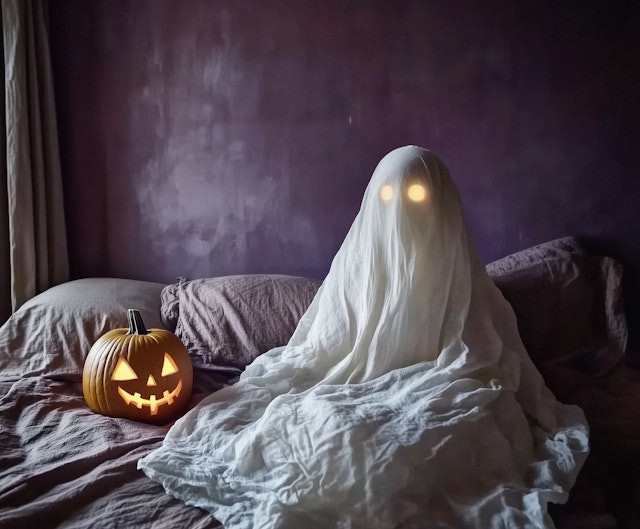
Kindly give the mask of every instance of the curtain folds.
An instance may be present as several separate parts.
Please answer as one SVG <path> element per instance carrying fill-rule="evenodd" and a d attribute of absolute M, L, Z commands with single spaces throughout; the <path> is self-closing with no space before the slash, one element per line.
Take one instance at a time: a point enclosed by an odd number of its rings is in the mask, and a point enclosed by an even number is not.
<path fill-rule="evenodd" d="M 0 157 L 0 170 L 3 178 L 0 188 L 0 323 L 29 298 L 51 286 L 66 281 L 68 277 L 68 264 L 61 175 L 55 112 L 55 106 L 48 36 L 46 0 L 2 0 L 1 20 L 3 37 L 2 47 L 4 78 L 2 104 L 2 153 Z"/>

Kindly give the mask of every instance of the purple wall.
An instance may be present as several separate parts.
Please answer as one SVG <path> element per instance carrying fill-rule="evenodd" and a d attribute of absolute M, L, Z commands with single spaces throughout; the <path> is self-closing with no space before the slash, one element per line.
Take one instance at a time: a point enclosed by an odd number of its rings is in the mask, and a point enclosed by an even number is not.
<path fill-rule="evenodd" d="M 410 143 L 428 147 L 442 155 L 460 189 L 471 228 L 483 257 L 488 261 L 539 242 L 569 234 L 584 236 L 590 244 L 621 259 L 627 266 L 628 299 L 639 299 L 640 249 L 638 207 L 640 176 L 635 158 L 639 137 L 638 75 L 640 22 L 624 4 L 585 7 L 582 2 L 541 2 L 278 0 L 70 0 L 51 2 L 51 23 L 72 271 L 74 276 L 111 275 L 171 282 L 177 276 L 197 277 L 248 272 L 278 272 L 323 277 L 358 208 L 362 193 L 378 160 L 393 147 Z"/>

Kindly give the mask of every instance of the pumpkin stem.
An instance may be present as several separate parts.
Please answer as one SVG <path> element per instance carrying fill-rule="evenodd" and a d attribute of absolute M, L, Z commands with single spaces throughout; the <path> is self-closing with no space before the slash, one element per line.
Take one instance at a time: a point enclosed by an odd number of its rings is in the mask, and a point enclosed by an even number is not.
<path fill-rule="evenodd" d="M 149 333 L 145 326 L 140 313 L 137 309 L 128 309 L 127 313 L 129 328 L 127 335 L 145 335 Z"/>

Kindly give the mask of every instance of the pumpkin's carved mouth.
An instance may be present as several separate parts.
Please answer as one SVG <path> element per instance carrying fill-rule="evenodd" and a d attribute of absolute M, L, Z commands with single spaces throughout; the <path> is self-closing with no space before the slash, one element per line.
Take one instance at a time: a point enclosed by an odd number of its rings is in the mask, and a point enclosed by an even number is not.
<path fill-rule="evenodd" d="M 148 398 L 143 398 L 139 392 L 132 394 L 118 386 L 118 392 L 121 397 L 128 405 L 130 404 L 140 409 L 143 407 L 149 407 L 151 416 L 157 415 L 159 407 L 164 404 L 172 405 L 175 399 L 180 394 L 182 387 L 182 380 L 180 379 L 174 390 L 170 392 L 166 389 L 163 393 L 163 396 L 159 399 L 154 395 L 152 395 Z"/>

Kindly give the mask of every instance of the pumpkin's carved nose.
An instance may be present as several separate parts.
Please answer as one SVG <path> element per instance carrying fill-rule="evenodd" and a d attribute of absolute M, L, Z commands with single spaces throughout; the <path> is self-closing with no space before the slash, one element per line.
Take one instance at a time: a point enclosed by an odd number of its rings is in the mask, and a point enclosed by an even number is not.
<path fill-rule="evenodd" d="M 153 376 L 151 375 L 149 375 L 146 386 L 156 386 L 157 384 Z"/>

